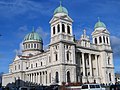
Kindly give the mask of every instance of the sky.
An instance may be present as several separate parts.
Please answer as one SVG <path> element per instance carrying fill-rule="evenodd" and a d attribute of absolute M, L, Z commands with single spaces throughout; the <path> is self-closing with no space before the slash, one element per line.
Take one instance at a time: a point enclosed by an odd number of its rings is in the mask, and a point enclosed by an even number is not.
<path fill-rule="evenodd" d="M 21 43 L 24 39 L 25 35 L 31 32 L 33 27 L 34 27 L 36 31 L 40 34 L 43 39 L 44 47 L 45 48 L 47 47 L 50 41 L 50 26 L 49 21 L 52 19 L 54 11 L 59 5 L 59 0 L 0 0 L 0 72 L 8 73 L 9 64 L 12 63 L 17 51 L 21 51 Z M 120 27 L 120 0 L 62 0 L 62 6 L 63 6 L 68 9 L 69 15 L 73 20 L 73 32 L 77 40 L 78 39 L 79 40 L 82 33 L 83 33 L 83 29 L 86 29 L 87 35 L 90 36 L 91 41 L 92 43 L 92 39 L 91 34 L 94 30 L 94 26 L 98 19 L 97 20 L 98 16 L 102 22 L 104 22 L 107 27 L 107 28 L 110 33 L 111 44 L 113 51 L 114 55 L 113 53 L 114 58 L 113 59 L 115 67 L 115 72 L 116 72 L 120 71 L 120 31 L 119 33 Z"/>

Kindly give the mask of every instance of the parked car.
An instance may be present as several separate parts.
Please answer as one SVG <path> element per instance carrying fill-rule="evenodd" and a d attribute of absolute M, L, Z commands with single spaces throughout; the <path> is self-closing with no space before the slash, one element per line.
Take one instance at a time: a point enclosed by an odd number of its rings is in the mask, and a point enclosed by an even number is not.
<path fill-rule="evenodd" d="M 81 88 L 81 90 L 105 90 L 105 88 L 102 88 L 100 84 L 83 84 Z"/>
<path fill-rule="evenodd" d="M 120 84 L 116 85 L 112 85 L 110 86 L 110 90 L 120 90 Z"/>

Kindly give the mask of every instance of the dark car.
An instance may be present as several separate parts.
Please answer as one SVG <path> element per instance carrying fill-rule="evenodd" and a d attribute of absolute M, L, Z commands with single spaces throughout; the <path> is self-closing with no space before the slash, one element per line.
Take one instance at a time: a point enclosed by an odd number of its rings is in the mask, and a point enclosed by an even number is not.
<path fill-rule="evenodd" d="M 120 84 L 118 85 L 112 85 L 110 86 L 110 90 L 120 90 Z"/>

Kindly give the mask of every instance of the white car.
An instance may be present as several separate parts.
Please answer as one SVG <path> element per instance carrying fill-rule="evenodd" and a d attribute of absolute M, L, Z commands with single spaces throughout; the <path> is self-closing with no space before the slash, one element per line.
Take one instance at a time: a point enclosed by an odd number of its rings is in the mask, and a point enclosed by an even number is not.
<path fill-rule="evenodd" d="M 83 84 L 81 88 L 81 90 L 105 90 L 105 88 L 102 88 L 100 84 Z"/>

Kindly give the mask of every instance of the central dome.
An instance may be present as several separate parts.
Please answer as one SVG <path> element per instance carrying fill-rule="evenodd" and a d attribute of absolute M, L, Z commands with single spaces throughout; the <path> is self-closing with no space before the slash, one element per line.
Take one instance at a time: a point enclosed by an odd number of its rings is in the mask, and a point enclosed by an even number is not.
<path fill-rule="evenodd" d="M 32 32 L 26 35 L 24 39 L 24 41 L 34 41 L 43 42 L 43 41 L 40 35 L 37 33 L 33 31 Z"/>
<path fill-rule="evenodd" d="M 61 13 L 63 13 L 68 14 L 68 10 L 60 4 L 60 6 L 59 7 L 55 9 L 54 14 Z"/>

